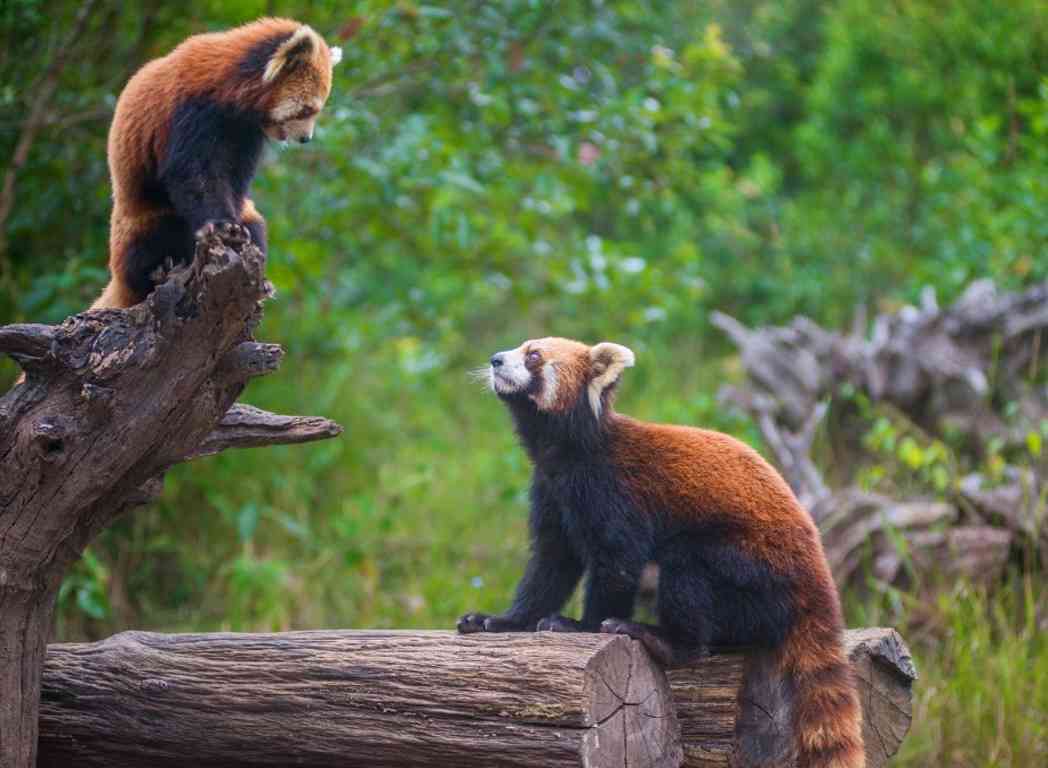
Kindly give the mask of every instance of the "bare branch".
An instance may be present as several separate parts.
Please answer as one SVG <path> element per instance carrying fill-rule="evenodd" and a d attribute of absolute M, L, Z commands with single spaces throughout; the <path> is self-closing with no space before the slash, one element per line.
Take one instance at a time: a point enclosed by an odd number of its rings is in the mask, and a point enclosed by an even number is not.
<path fill-rule="evenodd" d="M 49 353 L 54 336 L 54 330 L 52 326 L 40 324 L 17 324 L 0 327 L 0 353 L 6 353 L 17 359 L 21 357 L 43 357 Z"/>
<path fill-rule="evenodd" d="M 330 438 L 341 434 L 343 427 L 325 418 L 278 415 L 244 404 L 235 404 L 225 415 L 215 429 L 201 444 L 197 450 L 187 456 L 187 460 L 216 454 L 230 448 L 248 448 L 282 444 L 296 444 Z"/>

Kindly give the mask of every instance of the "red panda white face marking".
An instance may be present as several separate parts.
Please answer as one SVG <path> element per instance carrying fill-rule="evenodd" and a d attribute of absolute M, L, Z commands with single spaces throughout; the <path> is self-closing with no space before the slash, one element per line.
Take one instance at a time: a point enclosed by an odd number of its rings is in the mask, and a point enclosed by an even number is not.
<path fill-rule="evenodd" d="M 603 392 L 616 382 L 623 369 L 634 364 L 634 354 L 624 346 L 605 342 L 592 347 L 572 340 L 550 337 L 523 342 L 520 347 L 495 354 L 491 359 L 488 374 L 489 385 L 496 394 L 506 397 L 525 393 L 540 411 L 552 412 L 567 411 L 582 397 L 586 397 L 595 416 L 600 416 Z"/>
<path fill-rule="evenodd" d="M 267 114 L 266 135 L 273 140 L 306 143 L 312 139 L 317 116 L 323 107 L 330 92 L 332 67 L 341 60 L 341 49 L 328 47 L 320 36 L 311 28 L 303 25 L 275 51 L 267 63 L 263 76 L 263 83 L 273 83 L 274 94 Z"/>

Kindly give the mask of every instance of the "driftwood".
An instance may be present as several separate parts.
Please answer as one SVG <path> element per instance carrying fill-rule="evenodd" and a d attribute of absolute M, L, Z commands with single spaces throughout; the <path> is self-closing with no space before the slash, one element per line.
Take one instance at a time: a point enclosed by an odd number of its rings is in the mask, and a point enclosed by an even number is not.
<path fill-rule="evenodd" d="M 0 399 L 0 768 L 29 768 L 34 765 L 40 674 L 56 595 L 65 572 L 97 534 L 127 510 L 152 500 L 161 492 L 163 473 L 177 463 L 233 447 L 305 441 L 333 436 L 341 429 L 331 421 L 277 416 L 233 403 L 250 378 L 274 371 L 282 354 L 278 346 L 254 342 L 251 335 L 261 316 L 261 302 L 272 292 L 263 275 L 264 257 L 240 227 L 229 226 L 201 240 L 193 264 L 171 272 L 148 300 L 128 310 L 97 311 L 73 316 L 59 326 L 15 325 L 0 328 L 0 350 L 20 363 L 28 377 Z"/>
<path fill-rule="evenodd" d="M 924 292 L 919 306 L 876 317 L 868 334 L 861 314 L 850 333 L 829 332 L 805 317 L 796 317 L 789 326 L 752 329 L 719 312 L 710 318 L 738 347 L 748 379 L 744 386 L 722 388 L 721 399 L 741 408 L 754 419 L 766 444 L 791 486 L 819 524 L 835 576 L 840 584 L 865 571 L 859 567 L 868 560 L 877 579 L 889 583 L 903 576 L 907 564 L 918 569 L 933 565 L 978 580 L 994 580 L 1015 550 L 1031 552 L 1048 566 L 1047 451 L 1024 467 L 1006 466 L 999 477 L 987 478 L 975 472 L 956 478 L 944 499 L 920 498 L 896 499 L 850 487 L 832 488 L 816 464 L 811 448 L 832 400 L 843 384 L 862 394 L 928 439 L 941 439 L 949 432 L 960 470 L 977 468 L 994 441 L 1004 450 L 1021 453 L 1025 440 L 1048 424 L 1048 390 L 1043 379 L 1048 331 L 1048 282 L 1016 294 L 1000 293 L 989 280 L 975 281 L 951 307 L 940 308 L 931 289 Z M 856 448 L 855 419 L 829 422 L 830 443 Z M 859 457 L 835 455 L 835 465 L 859 464 Z M 905 541 L 909 562 L 901 556 L 900 539 Z"/>
<path fill-rule="evenodd" d="M 40 766 L 134 767 L 342 766 L 395 768 L 414 765 L 626 768 L 685 765 L 706 768 L 729 765 L 736 726 L 736 695 L 744 660 L 738 655 L 714 655 L 694 667 L 663 673 L 636 642 L 620 636 L 551 633 L 460 636 L 449 632 L 323 631 L 274 634 L 168 635 L 127 632 L 95 644 L 59 644 L 48 647 L 41 712 Z M 910 686 L 915 674 L 906 647 L 892 629 L 847 632 L 847 646 L 862 687 L 869 767 L 879 768 L 897 748 L 910 724 Z"/>

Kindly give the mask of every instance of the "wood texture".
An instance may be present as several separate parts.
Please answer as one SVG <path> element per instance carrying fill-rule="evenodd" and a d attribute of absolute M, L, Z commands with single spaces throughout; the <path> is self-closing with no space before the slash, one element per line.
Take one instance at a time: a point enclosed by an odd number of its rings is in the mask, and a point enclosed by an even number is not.
<path fill-rule="evenodd" d="M 633 768 L 678 766 L 681 759 L 679 733 L 665 677 L 635 641 L 610 635 L 514 634 L 466 637 L 447 632 L 336 631 L 275 634 L 165 635 L 127 632 L 93 645 L 52 645 L 48 651 L 41 716 L 40 766 L 224 766 L 481 766 Z"/>
<path fill-rule="evenodd" d="M 760 727 L 765 734 L 789 744 L 786 714 L 774 701 L 764 700 L 745 705 L 747 710 L 740 715 L 736 703 L 736 694 L 743 675 L 744 658 L 738 654 L 713 655 L 695 667 L 670 671 L 668 675 L 681 728 L 686 768 L 721 768 L 732 766 L 737 718 L 747 723 L 747 727 Z M 912 717 L 912 685 L 917 676 L 909 651 L 901 637 L 892 629 L 869 628 L 845 631 L 845 646 L 859 685 L 864 721 L 864 740 L 868 768 L 881 768 L 898 749 L 909 729 Z"/>
<path fill-rule="evenodd" d="M 33 768 L 40 673 L 55 598 L 64 573 L 94 537 L 127 510 L 152 500 L 161 492 L 164 472 L 176 463 L 229 448 L 311 440 L 336 435 L 341 429 L 328 420 L 277 416 L 246 407 L 230 409 L 249 378 L 273 371 L 280 357 L 280 347 L 254 342 L 251 335 L 261 316 L 261 302 L 272 292 L 264 277 L 264 257 L 242 227 L 230 225 L 200 240 L 193 263 L 170 273 L 145 302 L 129 309 L 86 312 L 55 326 L 29 324 L 0 327 L 0 351 L 20 363 L 27 377 L 0 398 L 0 768 Z"/>
<path fill-rule="evenodd" d="M 394 768 L 402 766 L 584 766 L 606 768 L 683 765 L 700 768 L 731 765 L 736 721 L 736 696 L 744 662 L 740 655 L 714 655 L 693 668 L 662 673 L 637 643 L 624 637 L 589 634 L 523 633 L 461 636 L 448 632 L 328 631 L 272 634 L 166 635 L 128 632 L 99 643 L 50 645 L 44 674 L 39 766 L 195 766 L 353 766 L 357 768 Z M 892 629 L 850 630 L 846 644 L 860 681 L 870 768 L 878 768 L 896 751 L 910 724 L 910 687 L 915 675 L 906 647 Z"/>

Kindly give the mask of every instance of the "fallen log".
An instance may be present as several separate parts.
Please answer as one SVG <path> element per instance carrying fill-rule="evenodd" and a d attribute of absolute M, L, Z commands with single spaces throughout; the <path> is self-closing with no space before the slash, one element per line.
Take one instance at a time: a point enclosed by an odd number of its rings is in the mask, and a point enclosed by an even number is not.
<path fill-rule="evenodd" d="M 129 631 L 95 644 L 49 645 L 44 672 L 40 728 L 39 766 L 191 767 L 285 766 L 391 768 L 416 765 L 626 768 L 686 766 L 709 768 L 730 764 L 736 719 L 735 699 L 744 659 L 740 655 L 714 655 L 693 668 L 664 674 L 634 640 L 594 634 L 517 634 L 466 636 L 434 631 L 317 631 L 274 634 L 167 635 Z M 909 725 L 910 685 L 915 675 L 904 644 L 893 630 L 849 631 L 848 648 L 862 685 L 870 768 L 877 768 L 896 750 Z"/>

